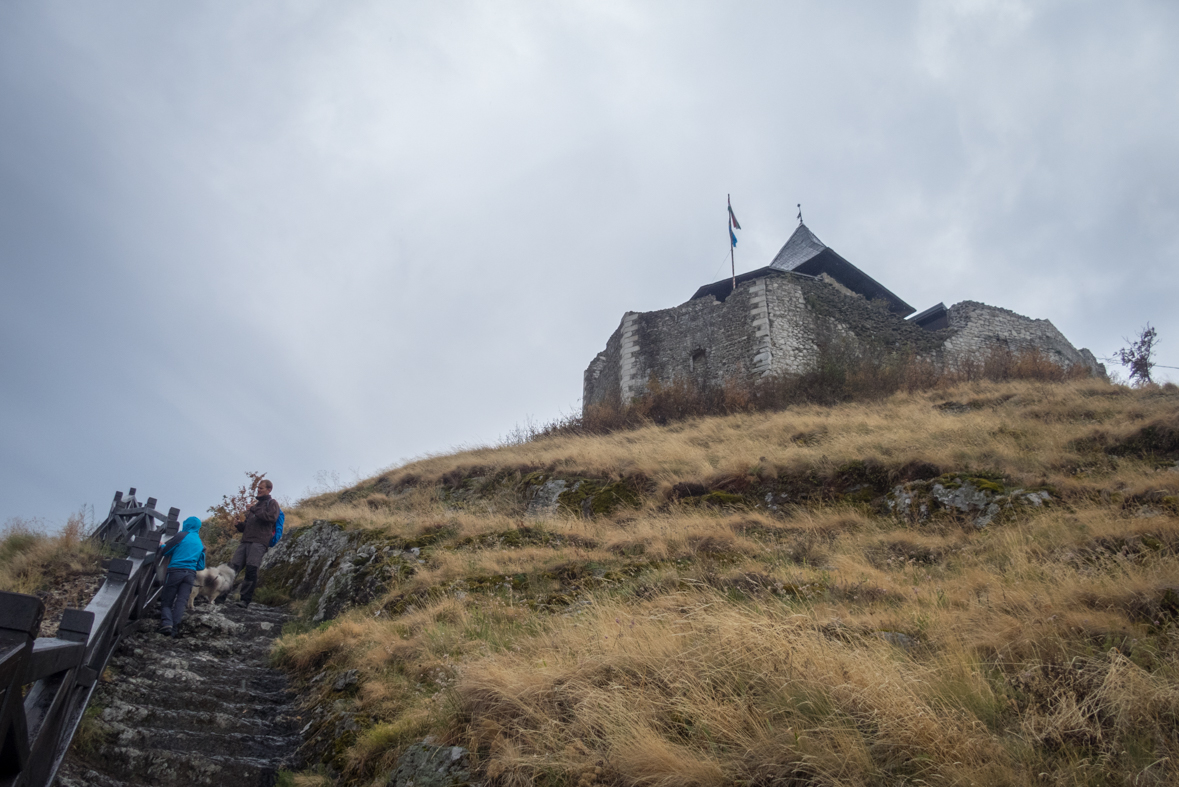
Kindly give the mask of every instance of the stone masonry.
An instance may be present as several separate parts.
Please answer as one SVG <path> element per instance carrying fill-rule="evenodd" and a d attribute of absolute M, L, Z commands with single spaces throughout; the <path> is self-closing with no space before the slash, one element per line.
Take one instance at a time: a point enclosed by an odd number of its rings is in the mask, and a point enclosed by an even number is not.
<path fill-rule="evenodd" d="M 971 301 L 963 301 L 948 309 L 950 327 L 954 332 L 944 343 L 945 352 L 951 364 L 998 346 L 1005 347 L 1015 352 L 1037 349 L 1058 365 L 1065 367 L 1079 364 L 1088 367 L 1096 374 L 1104 377 L 1105 369 L 1088 349 L 1076 350 L 1050 321 L 1043 319 L 1031 319 L 1009 310 Z"/>
<path fill-rule="evenodd" d="M 735 290 L 728 280 L 704 286 L 690 301 L 672 308 L 650 312 L 627 312 L 602 351 L 593 360 L 584 373 L 583 407 L 606 402 L 628 402 L 645 391 L 651 379 L 666 385 L 680 379 L 704 386 L 718 386 L 730 381 L 752 381 L 768 376 L 803 373 L 814 367 L 822 347 L 841 341 L 873 351 L 908 351 L 952 368 L 972 360 L 981 360 L 998 348 L 1018 352 L 1037 350 L 1062 367 L 1081 365 L 1100 377 L 1106 372 L 1089 350 L 1074 348 L 1049 320 L 1027 318 L 1008 310 L 966 300 L 948 309 L 940 305 L 907 320 L 912 308 L 822 244 L 802 224 L 776 259 L 789 259 L 789 269 L 776 264 L 738 277 Z"/>

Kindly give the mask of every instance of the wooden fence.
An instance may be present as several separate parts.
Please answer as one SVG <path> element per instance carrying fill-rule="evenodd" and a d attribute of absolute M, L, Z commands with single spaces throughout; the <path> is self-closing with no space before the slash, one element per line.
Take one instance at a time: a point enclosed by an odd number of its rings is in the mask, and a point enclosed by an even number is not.
<path fill-rule="evenodd" d="M 38 597 L 0 591 L 0 787 L 49 787 L 68 749 L 97 682 L 125 632 L 159 596 L 168 559 L 159 557 L 161 541 L 179 531 L 179 509 L 171 508 L 166 518 L 157 511 L 154 497 L 139 505 L 133 487 L 127 497 L 116 492 L 109 515 L 90 537 L 102 546 L 105 554 L 111 554 L 104 583 L 84 610 L 65 609 L 55 637 L 37 637 L 45 607 Z"/>

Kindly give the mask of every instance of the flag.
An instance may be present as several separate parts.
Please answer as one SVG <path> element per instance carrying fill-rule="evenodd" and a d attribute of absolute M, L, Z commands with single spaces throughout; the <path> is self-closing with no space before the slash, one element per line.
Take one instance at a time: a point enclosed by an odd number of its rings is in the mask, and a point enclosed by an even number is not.
<path fill-rule="evenodd" d="M 741 226 L 736 218 L 731 205 L 731 198 L 728 205 L 728 210 L 729 216 L 731 220 L 731 227 L 737 229 L 741 229 Z M 736 242 L 734 238 L 734 246 Z M 732 234 L 731 229 L 729 234 Z"/>
<path fill-rule="evenodd" d="M 731 241 L 731 246 L 734 247 L 737 245 L 737 238 L 735 234 L 731 228 L 729 229 Z"/>

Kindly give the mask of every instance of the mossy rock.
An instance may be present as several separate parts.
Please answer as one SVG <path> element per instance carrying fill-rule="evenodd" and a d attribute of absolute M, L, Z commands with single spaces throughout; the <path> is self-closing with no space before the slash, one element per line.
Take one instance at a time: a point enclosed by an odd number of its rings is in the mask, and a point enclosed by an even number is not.
<path fill-rule="evenodd" d="M 1160 540 L 1148 534 L 1143 534 L 1141 538 L 1142 543 L 1149 549 L 1153 551 L 1159 551 L 1163 549 L 1164 543 Z"/>
<path fill-rule="evenodd" d="M 518 487 L 520 492 L 526 497 L 530 496 L 531 492 L 542 486 L 551 478 L 550 474 L 539 472 L 533 472 L 524 476 L 520 481 Z"/>
<path fill-rule="evenodd" d="M 261 569 L 258 602 L 273 605 L 312 600 L 315 620 L 329 619 L 352 607 L 364 605 L 383 595 L 387 590 L 417 571 L 417 561 L 404 556 L 405 545 L 402 539 L 374 530 L 349 529 L 345 523 L 317 520 L 311 526 L 296 529 L 268 554 Z M 443 525 L 427 529 L 419 537 L 426 541 L 435 541 L 449 533 Z"/>
<path fill-rule="evenodd" d="M 846 494 L 854 494 L 865 489 L 877 496 L 885 494 L 890 487 L 891 483 L 890 473 L 885 466 L 875 461 L 854 460 L 840 466 L 834 472 L 831 480 L 833 488 Z"/>
<path fill-rule="evenodd" d="M 987 478 L 979 477 L 972 477 L 968 479 L 974 486 L 982 491 L 990 492 L 999 495 L 1004 494 L 1006 490 L 1003 484 Z"/>
<path fill-rule="evenodd" d="M 937 478 L 935 482 L 948 489 L 959 489 L 964 483 L 968 483 L 980 490 L 996 494 L 1001 494 L 1005 493 L 1004 478 L 1001 474 L 985 472 L 977 473 L 947 473 Z"/>
<path fill-rule="evenodd" d="M 1129 436 L 1117 441 L 1106 449 L 1107 453 L 1117 456 L 1132 456 L 1159 466 L 1169 465 L 1179 458 L 1179 426 L 1173 423 L 1158 422 L 1143 427 Z"/>
<path fill-rule="evenodd" d="M 292 601 L 290 594 L 283 589 L 260 583 L 254 595 L 253 601 L 261 605 L 275 607 L 280 606 L 284 606 Z"/>
<path fill-rule="evenodd" d="M 450 525 L 437 524 L 425 527 L 415 536 L 401 543 L 401 548 L 405 550 L 430 547 L 455 536 L 458 531 L 457 527 Z"/>
<path fill-rule="evenodd" d="M 417 588 L 407 593 L 399 594 L 382 606 L 383 611 L 395 616 L 403 614 L 411 608 L 425 605 L 433 599 L 443 596 L 444 592 L 437 588 Z"/>
<path fill-rule="evenodd" d="M 641 495 L 629 480 L 624 480 L 608 483 L 591 479 L 580 479 L 558 496 L 558 504 L 560 508 L 571 513 L 579 513 L 585 518 L 607 515 L 621 507 L 639 508 L 641 504 Z"/>
<path fill-rule="evenodd" d="M 701 497 L 701 502 L 706 505 L 717 507 L 734 506 L 739 506 L 744 505 L 745 499 L 740 495 L 718 490 L 714 490 Z"/>
<path fill-rule="evenodd" d="M 554 533 L 539 526 L 523 525 L 517 528 L 471 536 L 456 541 L 453 545 L 453 549 L 474 549 L 519 548 L 527 546 L 543 546 L 553 548 L 558 548 L 568 545 L 590 548 L 597 547 L 597 541 L 574 534 L 566 534 Z"/>
<path fill-rule="evenodd" d="M 500 590 L 510 590 L 516 593 L 523 592 L 529 588 L 530 584 L 528 575 L 521 573 L 513 574 L 469 575 L 450 584 L 451 589 L 480 593 L 493 593 Z"/>
<path fill-rule="evenodd" d="M 712 490 L 702 494 L 680 499 L 681 504 L 689 506 L 721 508 L 728 507 L 743 507 L 747 505 L 746 498 L 742 495 L 720 490 Z"/>

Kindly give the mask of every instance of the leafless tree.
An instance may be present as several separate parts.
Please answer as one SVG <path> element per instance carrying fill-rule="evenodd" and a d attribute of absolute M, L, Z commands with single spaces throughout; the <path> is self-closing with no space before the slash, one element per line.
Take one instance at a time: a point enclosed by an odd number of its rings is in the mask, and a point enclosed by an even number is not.
<path fill-rule="evenodd" d="M 1121 349 L 1114 356 L 1122 365 L 1128 367 L 1130 381 L 1139 385 L 1145 385 L 1152 382 L 1151 370 L 1155 365 L 1152 359 L 1157 338 L 1156 331 L 1148 322 L 1135 341 L 1125 337 L 1128 346 Z"/>

